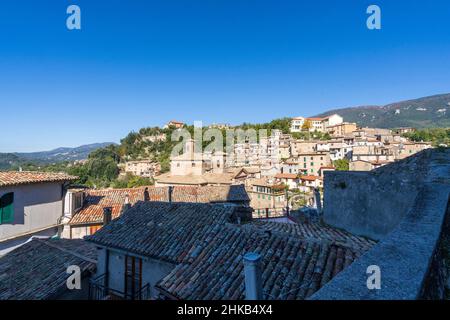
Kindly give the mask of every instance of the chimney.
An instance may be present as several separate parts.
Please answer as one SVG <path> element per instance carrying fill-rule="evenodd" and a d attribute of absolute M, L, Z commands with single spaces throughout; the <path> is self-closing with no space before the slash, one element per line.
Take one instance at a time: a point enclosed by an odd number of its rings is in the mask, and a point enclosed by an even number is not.
<path fill-rule="evenodd" d="M 104 207 L 103 210 L 103 226 L 105 226 L 111 222 L 112 218 L 112 207 Z"/>
<path fill-rule="evenodd" d="M 314 191 L 314 200 L 317 211 L 317 212 L 320 216 L 322 213 L 322 208 L 321 197 L 320 192 L 318 188 L 315 188 Z"/>
<path fill-rule="evenodd" d="M 171 203 L 172 201 L 173 190 L 173 186 L 169 186 L 168 189 L 168 202 Z"/>
<path fill-rule="evenodd" d="M 244 267 L 245 289 L 245 295 L 246 300 L 263 300 L 262 288 L 262 284 L 261 273 L 262 275 L 261 266 L 261 255 L 253 252 L 249 252 L 244 255 L 243 259 Z"/>
<path fill-rule="evenodd" d="M 144 191 L 144 201 L 146 202 L 150 201 L 150 198 L 147 186 Z"/>

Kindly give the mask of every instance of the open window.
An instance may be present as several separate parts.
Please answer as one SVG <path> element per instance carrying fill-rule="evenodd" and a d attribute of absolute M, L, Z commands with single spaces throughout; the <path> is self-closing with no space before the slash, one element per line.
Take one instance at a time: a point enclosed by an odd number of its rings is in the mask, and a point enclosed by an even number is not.
<path fill-rule="evenodd" d="M 1 196 L 0 199 L 0 224 L 12 224 L 14 221 L 14 193 L 10 192 L 12 193 L 7 193 Z"/>

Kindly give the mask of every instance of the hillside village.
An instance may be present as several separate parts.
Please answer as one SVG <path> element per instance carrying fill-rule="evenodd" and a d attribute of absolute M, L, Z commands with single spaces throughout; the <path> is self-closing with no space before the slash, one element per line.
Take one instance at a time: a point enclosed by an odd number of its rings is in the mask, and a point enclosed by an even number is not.
<path fill-rule="evenodd" d="M 255 141 L 246 140 L 233 145 L 233 152 L 227 154 L 223 152 L 205 153 L 198 155 L 194 152 L 194 140 L 186 141 L 185 154 L 170 158 L 170 171 L 161 174 L 161 164 L 151 159 L 146 159 L 127 161 L 122 165 L 122 176 L 127 174 L 153 179 L 156 186 L 226 186 L 244 184 L 251 199 L 251 205 L 257 215 L 272 217 L 285 215 L 287 210 L 297 209 L 301 206 L 314 206 L 314 190 L 323 188 L 324 172 L 338 170 L 369 171 L 408 157 L 418 152 L 432 147 L 431 142 L 413 142 L 404 137 L 404 134 L 414 132 L 414 128 L 383 129 L 358 127 L 356 123 L 349 123 L 337 114 L 322 118 L 312 118 L 296 117 L 290 122 L 289 133 L 284 133 L 279 129 L 271 129 L 271 136 Z M 165 135 L 158 134 L 143 138 L 153 142 L 168 139 Z M 166 126 L 180 130 L 185 126 L 181 121 L 169 122 Z M 231 129 L 230 125 L 221 125 L 220 129 Z M 319 135 L 322 139 L 314 138 Z"/>
<path fill-rule="evenodd" d="M 281 299 L 316 299 L 338 293 L 327 289 L 335 283 L 334 278 L 362 262 L 366 253 L 370 254 L 388 239 L 416 201 L 424 201 L 420 196 L 423 183 L 436 176 L 435 170 L 442 169 L 444 187 L 439 192 L 448 192 L 448 148 L 431 148 L 431 143 L 410 141 L 402 135 L 415 130 L 409 127 L 392 130 L 359 127 L 336 114 L 323 118 L 292 118 L 288 134 L 274 128 L 257 143 L 249 141 L 234 144 L 231 156 L 221 151 L 195 153 L 195 140 L 184 141 L 183 153 L 170 157 L 170 171 L 161 174 L 161 164 L 152 159 L 133 159 L 121 164 L 121 175 L 141 177 L 155 183 L 131 188 L 90 188 L 76 183 L 79 177 L 65 173 L 25 171 L 0 171 L 0 280 L 0 299 L 58 299 L 125 300 Z M 67 266 L 74 264 L 80 267 L 83 284 L 78 291 L 67 288 Z M 364 202 L 377 197 L 377 205 L 386 209 L 369 214 L 380 217 L 372 221 L 363 215 L 371 212 L 373 205 Z M 153 143 L 160 143 L 168 139 L 166 135 L 152 131 L 145 139 Z M 181 130 L 187 126 L 178 121 L 167 123 L 166 129 Z M 430 232 L 430 241 L 440 241 L 440 233 Z M 432 279 L 426 271 L 417 271 L 424 279 Z M 433 257 L 431 253 L 416 267 L 420 267 Z M 11 272 L 21 260 L 21 272 Z M 231 127 L 224 124 L 215 126 L 223 130 Z M 398 187 L 406 192 L 405 196 L 398 195 Z M 444 214 L 440 207 L 431 214 Z M 367 191 L 376 193 L 367 198 Z M 405 260 L 412 254 L 405 252 Z M 340 206 L 346 214 L 341 216 Z"/>
<path fill-rule="evenodd" d="M 445 299 L 448 262 L 444 245 L 448 239 L 448 200 L 450 189 L 449 148 L 429 148 L 408 157 L 369 171 L 325 171 L 323 175 L 324 198 L 314 185 L 314 207 L 307 211 L 291 211 L 283 196 L 290 190 L 280 183 L 284 176 L 275 173 L 275 185 L 261 171 L 242 169 L 220 173 L 209 170 L 197 176 L 196 182 L 174 184 L 162 179 L 157 183 L 169 185 L 97 190 L 73 186 L 78 177 L 60 173 L 17 172 L 0 172 L 0 299 L 180 300 L 241 299 L 253 300 L 390 299 L 401 296 L 410 299 Z M 384 270 L 402 270 L 385 276 L 393 286 L 372 293 L 360 277 L 368 264 L 378 263 Z M 67 267 L 78 266 L 82 277 L 80 287 L 75 290 L 67 284 L 70 274 Z M 189 174 L 169 176 L 165 179 L 185 179 Z M 176 169 L 179 159 L 174 159 L 172 164 Z M 410 286 L 402 286 L 403 281 L 409 281 Z M 417 234 L 423 234 L 417 242 Z"/>

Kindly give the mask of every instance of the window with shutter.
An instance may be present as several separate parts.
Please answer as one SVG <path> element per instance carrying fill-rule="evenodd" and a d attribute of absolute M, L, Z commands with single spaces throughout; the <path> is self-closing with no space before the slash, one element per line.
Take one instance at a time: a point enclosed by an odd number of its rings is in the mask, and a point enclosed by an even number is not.
<path fill-rule="evenodd" d="M 0 197 L 0 224 L 13 223 L 14 219 L 14 193 L 7 193 Z"/>

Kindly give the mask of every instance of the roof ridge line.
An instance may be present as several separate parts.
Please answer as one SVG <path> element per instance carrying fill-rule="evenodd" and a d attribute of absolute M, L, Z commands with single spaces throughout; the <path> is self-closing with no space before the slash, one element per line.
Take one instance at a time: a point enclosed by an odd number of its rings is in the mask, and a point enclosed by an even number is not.
<path fill-rule="evenodd" d="M 97 260 L 89 258 L 85 256 L 70 250 L 63 248 L 60 247 L 54 244 L 51 244 L 47 241 L 45 241 L 41 239 L 36 238 L 33 240 L 37 240 L 37 241 L 50 247 L 52 247 L 64 252 L 67 253 L 71 254 L 86 261 L 97 264 Z"/>

